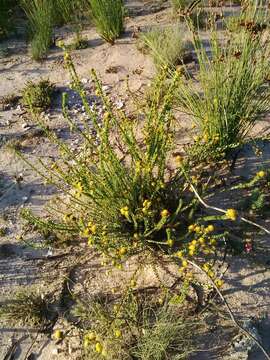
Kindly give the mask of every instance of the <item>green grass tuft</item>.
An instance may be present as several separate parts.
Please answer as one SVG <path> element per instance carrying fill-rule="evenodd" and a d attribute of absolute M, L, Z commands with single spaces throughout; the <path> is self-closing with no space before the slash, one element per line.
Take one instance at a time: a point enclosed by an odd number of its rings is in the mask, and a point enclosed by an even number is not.
<path fill-rule="evenodd" d="M 21 4 L 29 21 L 31 42 L 31 53 L 34 60 L 40 60 L 44 58 L 47 54 L 50 47 L 52 43 L 53 32 L 54 16 L 54 0 L 21 0 Z"/>
<path fill-rule="evenodd" d="M 145 33 L 141 33 L 138 42 L 138 48 L 142 51 L 146 53 L 150 53 L 157 68 L 158 69 L 168 67 L 172 69 L 176 66 L 182 64 L 184 57 L 188 54 L 189 50 L 189 43 L 184 40 L 184 32 L 180 25 L 177 24 L 172 26 L 161 28 L 154 28 Z"/>
<path fill-rule="evenodd" d="M 120 36 L 123 31 L 124 27 L 124 9 L 123 0 L 88 0 L 90 5 L 91 13 L 93 20 L 99 33 L 104 40 L 111 44 L 114 44 L 115 40 Z"/>

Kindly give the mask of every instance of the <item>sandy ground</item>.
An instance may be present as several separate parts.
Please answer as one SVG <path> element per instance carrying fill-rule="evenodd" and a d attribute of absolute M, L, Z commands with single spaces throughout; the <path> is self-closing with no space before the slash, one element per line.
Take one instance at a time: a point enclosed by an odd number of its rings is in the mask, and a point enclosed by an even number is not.
<path fill-rule="evenodd" d="M 111 286 L 106 279 L 105 269 L 100 268 L 98 259 L 82 244 L 81 248 L 56 249 L 33 249 L 18 239 L 22 226 L 19 214 L 21 207 L 29 207 L 37 213 L 42 214 L 44 205 L 55 193 L 54 189 L 44 187 L 42 182 L 26 164 L 14 156 L 5 146 L 8 141 L 20 140 L 28 157 L 35 163 L 38 159 L 53 159 L 56 155 L 54 146 L 38 133 L 31 119 L 20 106 L 0 113 L 0 173 L 3 185 L 0 195 L 0 226 L 7 227 L 7 234 L 0 238 L 0 297 L 1 301 L 7 298 L 20 286 L 33 285 L 45 291 L 50 288 L 60 300 L 66 277 L 70 276 L 75 284 L 74 288 L 78 290 L 82 284 L 87 284 L 90 290 L 96 285 L 97 275 L 103 277 L 103 288 Z M 139 1 L 128 1 L 130 12 L 124 36 L 113 46 L 104 43 L 92 28 L 84 30 L 83 35 L 88 39 L 89 45 L 88 49 L 73 51 L 73 57 L 76 68 L 89 92 L 93 87 L 90 77 L 90 69 L 95 68 L 108 92 L 116 103 L 125 106 L 127 99 L 126 78 L 129 74 L 129 83 L 131 90 L 138 94 L 148 85 L 155 72 L 151 59 L 138 51 L 133 34 L 138 27 L 167 23 L 171 21 L 169 9 L 163 4 L 157 12 L 157 3 L 148 1 L 143 4 Z M 270 327 L 268 319 L 270 307 L 269 298 L 269 281 L 270 269 L 269 238 L 252 234 L 264 250 L 257 256 L 229 257 L 228 261 L 230 266 L 225 275 L 226 284 L 224 294 L 236 315 L 239 319 L 244 320 L 252 318 L 261 319 L 261 334 L 264 345 L 270 350 Z M 13 38 L 1 44 L 2 49 L 8 49 L 8 55 L 0 57 L 0 95 L 19 94 L 28 80 L 50 79 L 60 91 L 67 91 L 70 95 L 70 106 L 74 115 L 80 117 L 82 110 L 77 106 L 78 98 L 69 89 L 69 76 L 63 67 L 62 52 L 59 48 L 53 48 L 45 62 L 39 63 L 32 61 L 27 52 L 27 44 L 20 38 Z M 80 359 L 78 335 L 72 325 L 59 318 L 55 322 L 55 328 L 62 328 L 74 335 L 72 341 L 66 341 L 58 345 L 45 335 L 37 334 L 25 327 L 1 326 L 0 331 L 0 359 Z M 202 351 L 194 355 L 192 359 L 202 360 L 219 359 L 264 359 L 260 352 L 255 350 L 249 355 L 231 349 L 225 332 L 209 325 L 209 330 L 202 342 Z M 246 147 L 239 155 L 234 172 L 238 175 L 254 174 L 263 166 L 269 167 L 270 148 L 268 143 L 261 144 L 262 154 L 257 157 L 251 147 Z M 57 95 L 53 109 L 47 115 L 50 127 L 56 129 L 59 136 L 69 141 L 75 150 L 80 144 L 75 135 L 71 135 L 61 113 L 61 96 Z M 68 28 L 57 30 L 57 37 L 70 41 L 72 36 Z M 185 117 L 179 131 L 179 142 L 187 138 Z M 254 130 L 257 134 L 270 125 L 267 119 Z M 27 241 L 37 243 L 39 239 L 35 233 L 27 236 Z M 230 195 L 223 201 L 226 206 L 232 204 L 234 200 Z M 117 67 L 117 73 L 109 73 L 111 67 Z M 119 281 L 121 274 L 116 274 L 114 281 Z M 210 200 L 214 204 L 219 202 L 219 198 Z M 14 348 L 14 356 L 8 354 Z M 29 348 L 34 341 L 33 347 Z"/>

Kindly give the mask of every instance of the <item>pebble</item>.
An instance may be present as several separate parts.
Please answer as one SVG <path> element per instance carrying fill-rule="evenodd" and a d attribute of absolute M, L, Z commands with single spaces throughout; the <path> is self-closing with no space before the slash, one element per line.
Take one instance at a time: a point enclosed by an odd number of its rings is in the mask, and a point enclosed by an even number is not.
<path fill-rule="evenodd" d="M 119 110 L 123 108 L 124 106 L 124 102 L 120 100 L 118 100 L 115 104 L 116 108 Z"/>
<path fill-rule="evenodd" d="M 82 78 L 81 81 L 82 84 L 87 84 L 88 83 L 88 79 L 84 78 Z"/>
<path fill-rule="evenodd" d="M 104 85 L 103 84 L 102 89 L 105 93 L 108 93 L 110 89 L 110 86 L 106 85 Z"/>
<path fill-rule="evenodd" d="M 28 130 L 31 128 L 29 124 L 25 123 L 23 123 L 22 126 L 23 129 L 27 131 Z"/>
<path fill-rule="evenodd" d="M 52 355 L 58 355 L 60 353 L 60 349 L 58 348 L 53 348 L 52 351 Z"/>

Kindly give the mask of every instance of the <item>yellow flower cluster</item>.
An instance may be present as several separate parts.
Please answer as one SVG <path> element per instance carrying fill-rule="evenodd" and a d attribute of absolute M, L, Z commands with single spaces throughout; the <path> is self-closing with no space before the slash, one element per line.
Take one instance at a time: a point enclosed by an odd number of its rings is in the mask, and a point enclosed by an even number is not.
<path fill-rule="evenodd" d="M 217 243 L 216 239 L 211 236 L 211 234 L 215 229 L 213 225 L 211 224 L 207 226 L 201 226 L 197 224 L 191 224 L 188 228 L 190 233 L 194 233 L 194 237 L 188 244 L 186 250 L 181 250 L 175 253 L 176 256 L 182 260 L 182 266 L 180 269 L 181 272 L 185 271 L 188 265 L 188 261 L 184 258 L 187 256 L 191 257 L 201 252 L 206 255 L 216 252 L 215 251 Z"/>
<path fill-rule="evenodd" d="M 142 212 L 145 214 L 147 214 L 149 210 L 149 208 L 150 208 L 152 204 L 150 200 L 145 200 L 143 203 L 143 207 Z"/>
<path fill-rule="evenodd" d="M 260 178 L 264 178 L 266 176 L 266 172 L 262 170 L 258 172 L 257 171 L 256 177 Z"/>
<path fill-rule="evenodd" d="M 128 206 L 125 206 L 121 208 L 120 211 L 121 215 L 125 216 L 127 219 L 129 215 L 129 210 Z"/>
<path fill-rule="evenodd" d="M 81 197 L 81 196 L 83 192 L 83 187 L 81 183 L 82 182 L 79 182 L 75 184 L 75 195 L 77 198 Z"/>
<path fill-rule="evenodd" d="M 95 332 L 88 332 L 84 337 L 84 339 L 83 344 L 85 349 L 86 349 L 91 346 L 93 346 L 94 351 L 102 355 L 103 356 L 107 356 L 106 351 L 99 338 Z"/>
<path fill-rule="evenodd" d="M 96 225 L 91 222 L 90 221 L 81 233 L 81 236 L 86 237 L 90 237 L 92 235 L 96 234 L 97 227 L 96 226 Z"/>
<path fill-rule="evenodd" d="M 226 213 L 226 217 L 231 220 L 233 221 L 237 221 L 236 220 L 238 216 L 238 214 L 236 210 L 234 209 L 227 209 Z"/>
<path fill-rule="evenodd" d="M 170 213 L 169 212 L 167 209 L 163 209 L 160 214 L 162 218 L 168 217 Z"/>

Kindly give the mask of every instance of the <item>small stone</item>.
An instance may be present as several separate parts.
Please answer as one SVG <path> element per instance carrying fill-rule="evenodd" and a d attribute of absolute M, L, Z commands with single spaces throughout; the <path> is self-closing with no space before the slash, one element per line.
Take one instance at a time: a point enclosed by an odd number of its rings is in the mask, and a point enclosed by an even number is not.
<path fill-rule="evenodd" d="M 25 123 L 24 124 L 23 122 L 22 127 L 24 130 L 29 130 L 31 128 L 29 124 Z"/>
<path fill-rule="evenodd" d="M 118 100 L 115 104 L 116 108 L 119 110 L 123 108 L 124 106 L 124 102 L 120 100 Z"/>
<path fill-rule="evenodd" d="M 108 93 L 110 89 L 110 86 L 106 85 L 104 85 L 103 84 L 102 89 L 105 93 Z"/>
<path fill-rule="evenodd" d="M 88 83 L 88 79 L 84 78 L 82 78 L 81 81 L 82 84 L 87 84 Z"/>
<path fill-rule="evenodd" d="M 53 348 L 52 351 L 52 355 L 58 355 L 60 353 L 60 349 L 58 348 Z"/>

